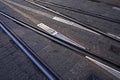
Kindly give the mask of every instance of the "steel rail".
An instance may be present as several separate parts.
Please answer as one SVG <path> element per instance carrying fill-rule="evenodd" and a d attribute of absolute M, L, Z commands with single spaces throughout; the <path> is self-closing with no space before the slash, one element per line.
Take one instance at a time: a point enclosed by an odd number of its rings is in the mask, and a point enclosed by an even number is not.
<path fill-rule="evenodd" d="M 82 14 L 87 15 L 98 18 L 112 22 L 120 24 L 120 20 L 119 19 L 115 19 L 105 16 L 99 14 L 93 13 L 79 9 L 74 8 L 63 5 L 58 4 L 51 2 L 39 0 L 38 2 L 43 3 L 41 4 L 49 5 L 60 8 L 62 9 L 71 11 L 76 12 Z M 25 0 L 25 1 L 26 1 L 27 0 Z"/>
<path fill-rule="evenodd" d="M 44 9 L 51 12 L 64 18 L 71 21 L 76 23 L 88 29 L 100 34 L 108 38 L 116 41 L 116 42 L 120 42 L 120 39 L 117 38 L 109 35 L 106 33 L 96 28 L 93 28 L 95 27 L 88 24 L 85 24 L 80 22 L 74 18 L 71 17 L 62 13 L 60 13 L 46 6 L 40 5 L 33 2 L 27 1 L 28 2 L 34 5 Z M 27 0 L 25 0 L 25 1 L 26 1 Z"/>
<path fill-rule="evenodd" d="M 114 63 L 104 58 L 102 58 L 92 53 L 87 50 L 80 47 L 81 46 L 74 45 L 70 43 L 60 39 L 61 38 L 58 38 L 44 31 L 34 27 L 30 25 L 15 18 L 10 16 L 9 15 L 4 13 L 0 11 L 0 14 L 13 21 L 17 23 L 18 24 L 22 25 L 22 26 L 27 28 L 45 37 L 55 42 L 68 48 L 74 51 L 78 54 L 84 56 L 84 57 L 89 56 L 93 58 L 98 59 L 106 64 L 107 64 L 113 67 L 114 65 L 114 68 L 119 69 L 120 65 L 119 65 L 116 63 Z"/>
<path fill-rule="evenodd" d="M 34 51 L 33 51 L 25 44 L 26 43 L 21 40 L 20 41 L 20 37 L 18 40 L 18 38 L 14 33 L 13 35 L 13 31 L 12 33 L 9 28 L 4 26 L 1 22 L 0 24 L 0 27 L 13 41 L 24 53 L 32 62 L 46 77 L 50 80 L 61 80 L 61 78 L 57 75 L 52 72 L 48 67 L 47 65 L 46 67 L 46 63 L 43 62 L 39 57 L 39 59 L 33 54 L 35 54 Z"/>
<path fill-rule="evenodd" d="M 93 2 L 106 4 L 106 5 L 114 7 L 120 7 L 120 5 L 116 5 L 111 3 L 112 2 L 107 2 L 99 0 L 88 0 L 92 2 Z"/>

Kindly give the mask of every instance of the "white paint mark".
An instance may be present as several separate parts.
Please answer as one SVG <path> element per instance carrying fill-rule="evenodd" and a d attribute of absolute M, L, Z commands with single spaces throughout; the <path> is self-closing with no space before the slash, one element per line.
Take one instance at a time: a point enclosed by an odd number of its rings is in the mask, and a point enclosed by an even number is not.
<path fill-rule="evenodd" d="M 42 23 L 38 24 L 37 26 L 41 28 L 50 34 L 60 39 L 70 43 L 74 45 L 78 46 L 83 49 L 87 49 L 86 48 L 72 40 L 62 34 L 58 32 L 46 25 Z"/>
<path fill-rule="evenodd" d="M 50 34 L 55 35 L 58 33 L 58 32 L 53 29 L 42 23 L 38 24 L 37 26 L 41 28 Z"/>
<path fill-rule="evenodd" d="M 58 17 L 54 16 L 56 17 L 53 17 L 53 19 L 64 23 L 66 24 L 73 25 L 74 23 L 65 19 Z"/>
<path fill-rule="evenodd" d="M 120 11 L 120 8 L 118 7 L 112 7 L 112 9 Z"/>
<path fill-rule="evenodd" d="M 86 56 L 86 58 L 98 65 L 113 75 L 120 79 L 120 72 L 104 64 L 100 62 L 95 60 L 96 59 L 89 58 L 91 57 Z"/>
<path fill-rule="evenodd" d="M 109 35 L 118 39 L 120 39 L 120 37 L 110 33 L 106 33 Z"/>
<path fill-rule="evenodd" d="M 56 17 L 56 16 L 52 18 L 55 20 L 66 24 L 71 25 L 78 28 L 91 32 L 95 34 L 100 35 L 100 34 L 93 31 L 82 26 L 71 21 L 58 17 Z"/>
<path fill-rule="evenodd" d="M 58 32 L 55 32 L 51 35 L 55 35 L 59 33 Z"/>

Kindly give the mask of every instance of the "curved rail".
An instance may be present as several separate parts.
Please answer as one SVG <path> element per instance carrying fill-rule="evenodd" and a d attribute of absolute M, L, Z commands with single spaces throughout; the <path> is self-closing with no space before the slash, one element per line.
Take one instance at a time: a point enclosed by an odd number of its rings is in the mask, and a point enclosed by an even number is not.
<path fill-rule="evenodd" d="M 84 56 L 84 57 L 89 56 L 96 59 L 100 60 L 106 64 L 111 65 L 113 67 L 114 65 L 114 68 L 119 69 L 120 65 L 119 65 L 116 63 L 114 63 L 104 58 L 102 58 L 92 53 L 85 49 L 81 48 L 81 47 L 70 43 L 66 41 L 56 37 L 42 30 L 40 30 L 28 24 L 14 18 L 2 12 L 0 12 L 0 14 L 13 21 L 17 23 L 18 24 L 22 25 L 22 26 L 27 28 L 45 37 L 53 41 L 57 42 L 57 43 L 66 47 L 74 51 L 78 54 Z"/>
<path fill-rule="evenodd" d="M 35 65 L 46 77 L 50 80 L 57 80 L 55 79 L 60 80 L 61 80 L 60 77 L 59 77 L 51 71 L 48 67 L 47 65 L 46 67 L 46 65 L 42 60 L 38 59 L 34 56 L 35 53 L 21 40 L 16 37 L 8 28 L 4 26 L 0 23 L 0 28 L 10 37 L 13 41 L 25 54 L 33 63 L 34 65 L 35 63 Z"/>
<path fill-rule="evenodd" d="M 27 0 L 27 3 L 28 2 L 34 5 L 44 9 L 51 12 L 64 18 L 78 24 L 88 29 L 93 31 L 106 37 L 110 39 L 114 40 L 118 42 L 120 42 L 120 39 L 114 36 L 112 36 L 96 28 L 95 28 L 92 26 L 91 25 L 82 23 L 77 20 L 76 19 L 62 13 L 60 13 L 46 6 L 40 5 L 33 2 Z M 26 1 L 26 0 L 25 0 L 25 1 Z"/>
<path fill-rule="evenodd" d="M 120 7 L 120 5 L 112 4 L 114 3 L 104 1 L 98 0 L 88 0 L 93 2 L 105 4 L 113 7 Z"/>
<path fill-rule="evenodd" d="M 71 11 L 82 14 L 87 15 L 98 18 L 112 22 L 120 24 L 120 20 L 119 19 L 115 19 L 105 16 L 99 14 L 93 13 L 79 9 L 74 8 L 63 5 L 58 4 L 51 2 L 38 0 L 40 1 L 37 1 L 43 4 L 49 5 L 60 8 L 62 9 Z M 28 0 L 26 0 L 26 1 L 27 1 Z"/>

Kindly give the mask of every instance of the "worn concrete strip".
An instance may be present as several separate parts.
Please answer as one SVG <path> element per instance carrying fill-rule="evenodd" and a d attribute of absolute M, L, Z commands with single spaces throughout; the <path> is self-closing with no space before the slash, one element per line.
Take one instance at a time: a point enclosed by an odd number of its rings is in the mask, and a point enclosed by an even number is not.
<path fill-rule="evenodd" d="M 88 31 L 97 35 L 101 35 L 100 34 L 93 31 L 82 26 L 73 22 L 60 17 L 54 16 L 44 12 L 37 10 L 34 9 L 23 5 L 21 5 L 17 3 L 10 1 L 5 0 L 5 1 L 17 6 L 18 6 L 26 10 L 28 10 L 34 13 L 43 15 L 44 16 L 48 17 L 54 20 L 61 22 L 65 24 L 71 25 L 78 28 L 82 29 L 86 31 Z M 35 2 L 34 4 L 36 4 Z"/>
<path fill-rule="evenodd" d="M 118 7 L 112 7 L 112 9 L 119 11 L 120 11 L 120 8 Z"/>
<path fill-rule="evenodd" d="M 53 19 L 66 24 L 71 25 L 78 28 L 82 29 L 86 31 L 88 31 L 97 35 L 101 35 L 100 34 L 93 31 L 84 27 L 80 25 L 70 21 L 56 16 L 54 17 L 53 18 Z"/>
<path fill-rule="evenodd" d="M 81 45 L 70 39 L 62 34 L 51 28 L 43 23 L 39 23 L 41 24 L 36 25 L 41 28 L 50 34 L 58 38 L 70 43 L 74 45 L 78 46 L 83 49 L 87 49 L 85 47 Z"/>
<path fill-rule="evenodd" d="M 15 7 L 7 3 L 8 2 L 0 1 L 2 2 L 6 5 L 8 6 L 15 11 L 19 13 L 25 17 L 30 20 L 34 23 L 39 23 L 39 21 L 32 17 L 29 17 L 31 16 L 25 13 L 20 10 L 19 10 Z"/>
<path fill-rule="evenodd" d="M 116 35 L 109 33 L 107 33 L 108 35 L 115 38 L 120 39 L 120 37 Z"/>
<path fill-rule="evenodd" d="M 82 26 L 73 22 L 69 20 L 67 20 L 63 18 L 55 16 L 54 15 L 52 19 L 63 23 L 66 24 L 71 25 L 78 28 L 82 29 L 86 31 L 88 31 L 95 34 L 100 35 L 99 33 L 93 31 Z M 44 8 L 48 10 L 46 7 L 40 5 L 35 3 L 36 2 L 25 0 L 31 3 Z M 61 14 L 58 12 L 53 11 L 52 12 L 56 13 Z M 51 11 L 51 9 L 49 9 L 50 10 Z"/>
<path fill-rule="evenodd" d="M 31 11 L 31 12 L 45 16 L 51 18 L 55 17 L 54 16 L 42 11 L 37 10 L 23 5 L 17 3 L 9 0 L 4 0 L 7 2 L 19 7 L 24 9 L 27 10 Z"/>
<path fill-rule="evenodd" d="M 51 34 L 61 39 L 71 43 L 72 44 L 76 45 L 84 49 L 86 48 L 82 46 L 77 43 L 76 43 L 65 36 L 59 33 L 51 28 L 44 25 L 45 24 L 39 24 L 36 26 L 40 26 L 41 25 L 41 28 L 45 30 Z M 32 22 L 36 23 L 40 22 L 39 21 L 35 19 L 32 17 L 31 17 L 27 14 L 17 9 L 13 6 L 12 6 L 9 4 L 3 1 L 3 3 L 7 5 L 11 8 L 15 10 L 17 12 L 21 14 L 25 17 L 31 20 Z M 42 26 L 43 26 L 43 27 L 42 28 Z"/>
<path fill-rule="evenodd" d="M 96 60 L 91 58 L 91 57 L 86 56 L 86 58 L 99 66 L 113 75 L 120 79 L 120 72 L 104 64 Z"/>

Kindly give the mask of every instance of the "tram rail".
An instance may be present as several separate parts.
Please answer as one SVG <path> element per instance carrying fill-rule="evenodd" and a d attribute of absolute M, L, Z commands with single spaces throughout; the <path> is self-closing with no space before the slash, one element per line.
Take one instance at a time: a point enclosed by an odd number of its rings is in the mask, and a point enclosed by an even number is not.
<path fill-rule="evenodd" d="M 72 44 L 69 42 L 59 38 L 46 32 L 47 31 L 40 30 L 30 25 L 19 20 L 14 18 L 14 17 L 9 16 L 9 15 L 2 12 L 0 12 L 0 14 L 13 21 L 17 23 L 18 24 L 22 25 L 22 26 L 27 28 L 41 35 L 42 35 L 47 38 L 58 43 L 59 44 L 60 44 L 74 51 L 78 54 L 84 56 L 84 57 L 89 56 L 102 61 L 103 63 L 104 61 L 106 65 L 106 63 L 113 66 L 117 69 L 119 69 L 120 65 L 117 65 L 117 63 L 114 63 L 110 61 L 100 57 L 92 53 L 85 49 L 84 49 L 81 47 L 74 44 Z"/>

